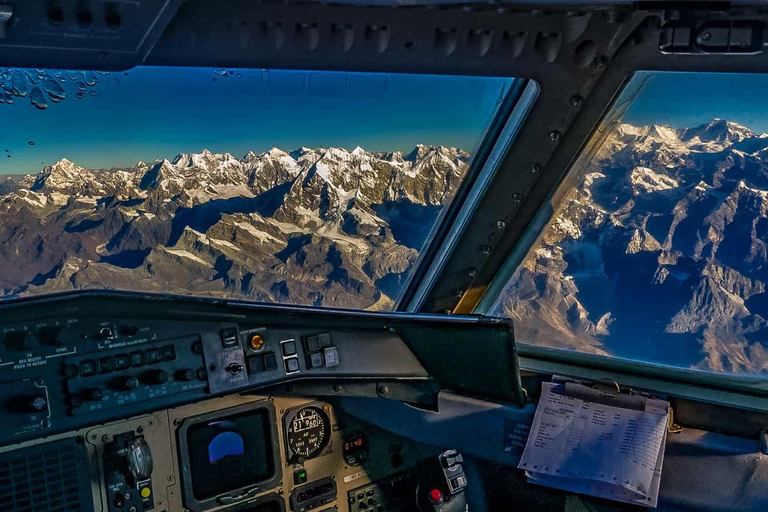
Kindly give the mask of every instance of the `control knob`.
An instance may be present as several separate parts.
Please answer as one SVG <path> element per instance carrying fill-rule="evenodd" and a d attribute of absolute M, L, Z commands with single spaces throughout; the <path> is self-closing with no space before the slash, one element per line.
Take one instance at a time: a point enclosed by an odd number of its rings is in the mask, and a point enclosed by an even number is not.
<path fill-rule="evenodd" d="M 116 390 L 125 391 L 132 391 L 138 387 L 139 383 L 136 377 L 126 376 L 127 377 L 122 377 L 114 381 L 113 385 Z"/>
<path fill-rule="evenodd" d="M 149 385 L 160 385 L 164 384 L 169 380 L 169 376 L 167 371 L 157 369 L 159 370 L 152 370 L 145 372 L 141 375 L 141 381 Z"/>
<path fill-rule="evenodd" d="M 193 381 L 196 379 L 196 374 L 194 370 L 190 369 L 180 369 L 175 374 L 175 380 L 186 382 Z"/>
<path fill-rule="evenodd" d="M 102 388 L 91 388 L 93 389 L 86 390 L 83 394 L 83 398 L 92 401 L 100 401 L 104 398 L 104 394 Z"/>

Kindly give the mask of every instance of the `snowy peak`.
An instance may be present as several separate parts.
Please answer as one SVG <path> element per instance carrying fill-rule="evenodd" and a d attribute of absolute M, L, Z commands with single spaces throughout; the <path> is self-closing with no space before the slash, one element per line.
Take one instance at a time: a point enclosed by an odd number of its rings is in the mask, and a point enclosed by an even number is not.
<path fill-rule="evenodd" d="M 686 141 L 691 141 L 697 138 L 702 142 L 739 142 L 746 139 L 758 137 L 751 129 L 739 124 L 723 119 L 715 118 L 710 122 L 685 130 L 681 140 Z"/>

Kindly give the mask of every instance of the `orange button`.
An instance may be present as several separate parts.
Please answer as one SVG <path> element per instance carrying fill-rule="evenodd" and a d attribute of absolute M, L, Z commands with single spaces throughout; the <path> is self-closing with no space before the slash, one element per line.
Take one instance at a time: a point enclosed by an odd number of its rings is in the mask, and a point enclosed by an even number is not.
<path fill-rule="evenodd" d="M 254 350 L 259 350 L 264 347 L 264 342 L 263 337 L 257 334 L 253 334 L 249 339 L 249 346 Z"/>

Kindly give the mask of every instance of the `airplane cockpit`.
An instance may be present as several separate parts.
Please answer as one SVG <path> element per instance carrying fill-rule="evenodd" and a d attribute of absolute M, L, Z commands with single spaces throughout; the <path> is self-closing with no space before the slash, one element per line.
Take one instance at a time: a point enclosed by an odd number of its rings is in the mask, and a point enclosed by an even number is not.
<path fill-rule="evenodd" d="M 768 100 L 768 11 L 760 2 L 416 0 L 0 0 L 0 512 L 477 512 L 768 511 Z"/>

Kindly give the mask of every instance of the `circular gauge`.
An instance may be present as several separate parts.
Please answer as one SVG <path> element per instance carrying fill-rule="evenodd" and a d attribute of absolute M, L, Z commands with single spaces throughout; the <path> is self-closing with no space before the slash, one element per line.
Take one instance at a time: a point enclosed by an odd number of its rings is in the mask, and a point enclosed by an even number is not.
<path fill-rule="evenodd" d="M 310 459 L 318 455 L 327 445 L 330 438 L 330 421 L 328 416 L 320 407 L 308 406 L 297 410 L 289 419 L 287 423 L 287 441 L 288 447 L 295 457 L 301 457 L 305 459 Z"/>

